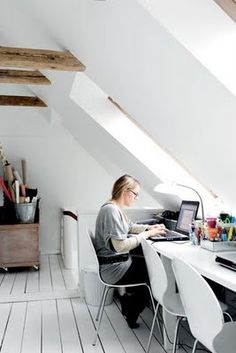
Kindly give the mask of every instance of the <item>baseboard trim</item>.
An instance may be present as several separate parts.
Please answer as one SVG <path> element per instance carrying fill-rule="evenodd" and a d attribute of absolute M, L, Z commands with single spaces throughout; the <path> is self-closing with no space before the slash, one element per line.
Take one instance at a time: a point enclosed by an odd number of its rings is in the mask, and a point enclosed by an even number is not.
<path fill-rule="evenodd" d="M 48 250 L 46 251 L 40 250 L 40 254 L 43 255 L 54 255 L 55 254 L 56 255 L 61 254 L 61 250 Z"/>

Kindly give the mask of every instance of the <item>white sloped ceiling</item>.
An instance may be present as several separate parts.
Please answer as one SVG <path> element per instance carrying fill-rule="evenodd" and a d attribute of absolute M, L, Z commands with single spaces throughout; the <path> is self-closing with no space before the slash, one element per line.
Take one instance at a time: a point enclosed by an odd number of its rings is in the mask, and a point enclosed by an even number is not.
<path fill-rule="evenodd" d="M 236 149 L 235 134 L 236 124 L 235 120 L 236 106 L 235 96 L 188 50 L 186 43 L 182 44 L 167 27 L 135 0 L 118 0 L 97 1 L 91 0 L 69 1 L 43 0 L 39 2 L 24 0 L 17 4 L 12 0 L 3 3 L 0 29 L 3 40 L 2 45 L 70 50 L 87 66 L 86 74 L 126 110 L 149 134 L 184 166 L 197 179 L 205 186 L 213 191 L 235 208 L 235 183 L 234 153 Z M 101 157 L 106 147 L 99 143 L 99 135 L 107 135 L 93 122 L 88 120 L 84 125 L 86 133 L 79 137 L 81 133 L 74 130 L 76 114 L 80 114 L 79 109 L 71 106 L 67 116 L 63 106 L 68 106 L 67 98 L 63 101 L 56 100 L 59 88 L 56 84 L 53 88 L 33 88 L 43 99 L 50 101 L 54 108 L 63 111 L 63 124 L 78 138 L 83 142 L 86 149 L 97 155 L 97 160 L 112 165 L 111 158 Z M 122 163 L 122 156 L 125 160 L 124 165 L 132 159 L 133 171 L 141 169 L 141 165 L 112 139 L 107 136 L 111 156 L 114 150 L 114 165 Z M 155 178 L 147 171 L 143 177 L 147 186 L 155 183 Z M 69 95 L 72 78 L 68 85 L 65 78 L 65 88 Z M 63 74 L 59 73 L 54 76 L 64 81 Z M 89 132 L 90 127 L 94 137 L 89 140 Z M 81 118 L 81 126 L 83 128 L 83 118 Z M 152 162 L 158 164 L 158 159 Z"/>

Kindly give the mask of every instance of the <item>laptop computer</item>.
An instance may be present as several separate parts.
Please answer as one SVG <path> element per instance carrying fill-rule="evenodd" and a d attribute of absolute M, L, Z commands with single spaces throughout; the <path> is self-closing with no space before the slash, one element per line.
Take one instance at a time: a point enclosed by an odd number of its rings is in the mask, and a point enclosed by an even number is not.
<path fill-rule="evenodd" d="M 231 251 L 233 252 L 227 252 L 223 254 L 216 255 L 215 261 L 220 264 L 220 265 L 230 269 L 236 271 L 236 251 Z"/>
<path fill-rule="evenodd" d="M 189 240 L 189 229 L 192 222 L 192 221 L 196 219 L 197 214 L 199 206 L 199 202 L 197 201 L 189 201 L 183 200 L 180 207 L 179 214 L 175 230 L 168 230 L 165 236 L 156 236 L 150 237 L 151 240 L 156 241 L 172 241 L 185 240 Z"/>

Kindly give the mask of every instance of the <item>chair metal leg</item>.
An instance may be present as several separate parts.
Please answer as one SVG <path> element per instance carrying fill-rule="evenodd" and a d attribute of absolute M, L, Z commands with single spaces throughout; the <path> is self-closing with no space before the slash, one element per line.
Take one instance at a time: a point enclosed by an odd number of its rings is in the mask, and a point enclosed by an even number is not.
<path fill-rule="evenodd" d="M 103 314 L 105 302 L 109 288 L 106 286 L 105 285 L 105 290 L 102 297 L 101 301 L 101 305 L 100 309 L 98 325 L 97 326 L 94 339 L 93 344 L 94 347 L 96 344 L 99 331 L 100 327 Z"/>
<path fill-rule="evenodd" d="M 154 314 L 156 309 L 151 289 L 147 284 L 147 287 L 149 291 L 152 305 L 153 311 Z M 156 320 L 159 331 L 161 335 L 162 341 L 163 339 L 163 335 L 160 324 L 157 314 L 156 316 Z M 159 305 L 158 302 L 157 305 Z M 157 312 L 158 314 L 158 311 Z"/>
<path fill-rule="evenodd" d="M 148 288 L 151 300 L 153 311 L 154 313 L 155 311 L 155 305 L 153 297 L 152 292 L 149 286 L 147 284 L 147 288 Z"/>
<path fill-rule="evenodd" d="M 182 317 L 177 317 L 177 320 L 175 328 L 174 340 L 173 347 L 173 353 L 177 352 L 176 351 L 177 346 L 178 334 L 180 323 L 182 319 Z"/>
<path fill-rule="evenodd" d="M 158 317 L 158 313 L 157 311 L 156 321 L 161 337 L 162 341 L 164 342 L 163 329 L 162 330 L 161 325 Z M 159 308 L 162 308 L 160 304 L 159 305 L 158 310 L 159 312 Z"/>
<path fill-rule="evenodd" d="M 194 343 L 192 353 L 195 353 L 196 351 L 196 349 L 198 341 L 197 338 Z"/>
<path fill-rule="evenodd" d="M 101 299 L 98 310 L 95 320 L 98 321 L 100 315 L 101 307 L 105 293 L 106 289 L 106 287 L 105 285 L 103 290 Z"/>
<path fill-rule="evenodd" d="M 158 303 L 155 309 L 154 315 L 153 319 L 150 333 L 148 343 L 146 350 L 146 353 L 149 353 L 150 346 L 153 333 L 154 327 L 156 321 L 156 317 L 158 312 L 159 307 L 159 303 Z"/>
<path fill-rule="evenodd" d="M 223 312 L 223 315 L 228 317 L 231 322 L 233 321 L 233 319 L 231 315 L 227 312 Z"/>

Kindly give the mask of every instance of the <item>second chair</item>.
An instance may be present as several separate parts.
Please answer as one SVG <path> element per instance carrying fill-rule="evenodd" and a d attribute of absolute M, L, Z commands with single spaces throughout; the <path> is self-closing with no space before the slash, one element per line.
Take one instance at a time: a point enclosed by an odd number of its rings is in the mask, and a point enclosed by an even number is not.
<path fill-rule="evenodd" d="M 200 342 L 213 353 L 235 353 L 235 343 L 236 323 L 232 322 L 224 323 L 224 316 L 220 305 L 212 289 L 200 273 L 189 264 L 179 259 L 173 259 L 173 267 L 179 291 L 187 317 L 191 332 L 195 338 L 194 347 L 193 345 L 192 353 L 196 352 L 197 343 Z"/>
<path fill-rule="evenodd" d="M 160 305 L 164 308 L 163 309 L 177 318 L 174 337 L 173 348 L 173 353 L 176 352 L 177 343 L 179 326 L 181 320 L 186 317 L 185 312 L 183 308 L 179 294 L 171 288 L 164 266 L 159 255 L 150 243 L 144 238 L 141 243 L 147 267 L 152 293 L 154 298 L 157 302 L 152 323 L 152 325 L 146 352 L 149 352 L 152 337 L 155 323 Z"/>

